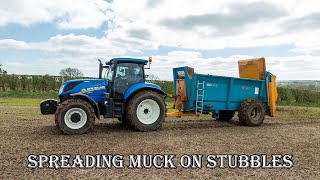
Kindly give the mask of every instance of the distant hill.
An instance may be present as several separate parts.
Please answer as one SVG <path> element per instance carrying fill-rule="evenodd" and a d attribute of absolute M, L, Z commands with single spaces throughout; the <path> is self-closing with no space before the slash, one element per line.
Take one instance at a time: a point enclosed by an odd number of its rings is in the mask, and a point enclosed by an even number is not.
<path fill-rule="evenodd" d="M 280 87 L 285 87 L 297 89 L 302 89 L 309 90 L 320 91 L 320 80 L 284 80 L 280 81 L 277 81 L 277 86 Z"/>

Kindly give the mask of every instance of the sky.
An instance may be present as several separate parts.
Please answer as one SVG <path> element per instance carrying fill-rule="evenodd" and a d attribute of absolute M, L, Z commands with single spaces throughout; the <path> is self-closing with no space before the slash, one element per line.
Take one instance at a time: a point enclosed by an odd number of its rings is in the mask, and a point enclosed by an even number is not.
<path fill-rule="evenodd" d="M 277 80 L 320 80 L 320 2 L 316 0 L 303 1 L 299 0 L 249 0 L 245 1 L 231 0 L 136 0 L 132 1 L 126 0 L 57 0 L 53 1 L 43 0 L 0 0 L 0 63 L 9 74 L 43 74 L 58 75 L 60 70 L 67 67 L 78 68 L 87 76 L 94 77 L 98 76 L 98 58 L 106 61 L 116 57 L 130 57 L 147 59 L 151 55 L 153 59 L 151 67 L 146 73 L 155 75 L 162 80 L 172 80 L 172 67 L 190 66 L 194 68 L 196 73 L 238 77 L 237 60 L 259 57 L 265 57 L 267 69 L 277 76 Z"/>

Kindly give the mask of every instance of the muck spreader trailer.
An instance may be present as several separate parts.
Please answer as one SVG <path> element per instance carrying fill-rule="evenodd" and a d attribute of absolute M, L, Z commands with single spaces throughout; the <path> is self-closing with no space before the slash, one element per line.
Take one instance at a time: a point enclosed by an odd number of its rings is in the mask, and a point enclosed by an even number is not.
<path fill-rule="evenodd" d="M 214 118 L 221 121 L 226 121 L 231 120 L 237 110 L 239 119 L 242 124 L 249 126 L 258 126 L 262 124 L 264 119 L 265 113 L 273 117 L 276 112 L 276 101 L 277 97 L 276 84 L 276 77 L 266 70 L 264 58 L 245 60 L 239 61 L 239 70 L 240 78 L 200 74 L 194 73 L 194 69 L 190 67 L 183 67 L 173 68 L 174 86 L 174 108 L 179 112 L 166 113 L 165 98 L 167 94 L 158 85 L 146 82 L 145 77 L 145 69 L 149 69 L 152 61 L 151 56 L 148 60 L 129 58 L 116 58 L 109 61 L 104 65 L 100 61 L 99 68 L 99 79 L 83 79 L 66 81 L 61 86 L 58 94 L 59 101 L 51 99 L 41 102 L 40 109 L 42 114 L 55 114 L 55 125 L 66 134 L 81 134 L 86 132 L 91 129 L 96 119 L 100 119 L 101 115 L 105 118 L 116 118 L 138 131 L 151 131 L 159 129 L 166 117 L 200 116 L 200 114 L 207 114 L 211 113 Z M 101 76 L 105 68 L 107 73 L 105 79 Z"/>

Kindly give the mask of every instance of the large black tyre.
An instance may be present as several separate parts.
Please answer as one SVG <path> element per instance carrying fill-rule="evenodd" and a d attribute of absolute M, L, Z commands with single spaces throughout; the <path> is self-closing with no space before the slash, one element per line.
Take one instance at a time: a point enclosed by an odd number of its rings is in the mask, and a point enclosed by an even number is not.
<path fill-rule="evenodd" d="M 249 126 L 259 126 L 263 123 L 265 116 L 265 109 L 261 100 L 253 98 L 248 98 L 241 102 L 239 107 L 238 114 L 239 119 L 240 123 Z"/>
<path fill-rule="evenodd" d="M 62 106 L 58 106 L 57 110 L 56 111 L 54 119 L 55 117 L 55 124 L 59 129 L 58 115 L 57 117 L 58 113 L 56 112 L 61 111 L 61 107 L 60 109 L 58 108 Z"/>
<path fill-rule="evenodd" d="M 164 99 L 161 95 L 153 91 L 147 90 L 145 90 L 135 93 L 129 100 L 126 105 L 125 117 L 129 125 L 135 129 L 135 130 L 142 131 L 153 131 L 159 129 L 165 119 L 166 108 L 165 104 Z"/>
<path fill-rule="evenodd" d="M 85 133 L 89 131 L 93 125 L 95 121 L 95 113 L 93 107 L 87 102 L 83 100 L 79 99 L 70 99 L 61 103 L 57 109 L 55 116 L 55 121 L 57 125 L 60 129 L 63 132 L 67 134 L 81 134 Z"/>
<path fill-rule="evenodd" d="M 121 118 L 118 117 L 117 119 L 124 125 L 128 125 L 128 123 L 126 118 L 123 114 L 123 117 Z"/>
<path fill-rule="evenodd" d="M 235 111 L 229 110 L 223 110 L 219 111 L 219 117 L 215 120 L 220 121 L 230 121 L 233 117 L 235 113 Z"/>

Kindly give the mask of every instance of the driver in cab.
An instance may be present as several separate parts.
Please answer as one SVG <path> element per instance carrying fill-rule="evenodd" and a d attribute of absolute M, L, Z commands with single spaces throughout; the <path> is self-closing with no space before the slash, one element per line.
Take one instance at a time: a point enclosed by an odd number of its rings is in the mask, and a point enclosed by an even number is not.
<path fill-rule="evenodd" d="M 135 71 L 133 67 L 128 67 L 128 69 L 126 69 L 124 80 L 125 78 L 127 82 L 127 84 L 133 84 L 131 83 L 135 82 L 136 76 Z"/>
<path fill-rule="evenodd" d="M 115 96 L 119 96 L 119 97 L 131 86 L 139 82 L 143 82 L 144 81 L 142 67 L 136 64 L 122 63 L 117 67 L 116 73 L 115 84 Z"/>

